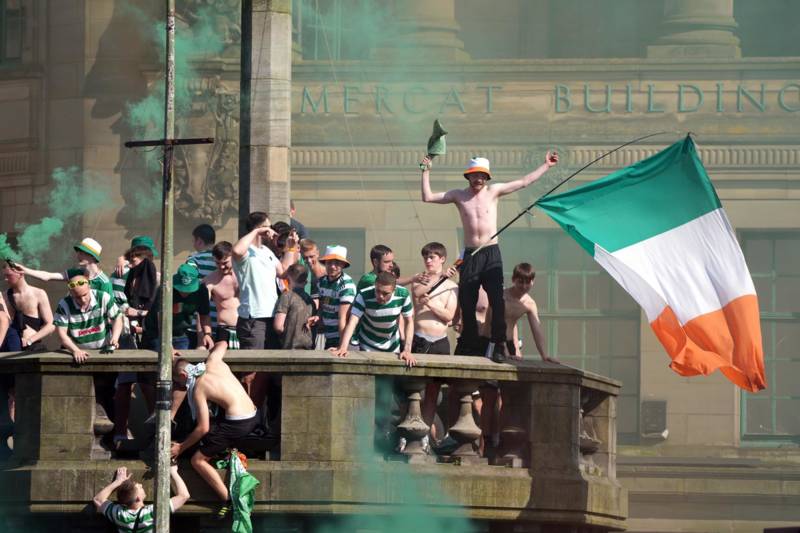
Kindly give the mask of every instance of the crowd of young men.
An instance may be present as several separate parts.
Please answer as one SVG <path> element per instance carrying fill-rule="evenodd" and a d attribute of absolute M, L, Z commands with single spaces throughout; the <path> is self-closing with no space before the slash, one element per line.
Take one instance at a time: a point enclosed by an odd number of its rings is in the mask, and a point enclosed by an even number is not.
<path fill-rule="evenodd" d="M 422 201 L 442 204 L 455 203 L 461 218 L 465 243 L 460 270 L 447 268 L 448 252 L 443 244 L 430 241 L 421 248 L 422 272 L 401 279 L 392 249 L 385 245 L 375 245 L 370 252 L 371 270 L 356 283 L 348 274 L 348 250 L 339 244 L 326 245 L 324 255 L 299 221 L 272 223 L 265 212 L 251 212 L 244 221 L 246 232 L 237 242 L 217 241 L 214 229 L 205 223 L 192 231 L 194 253 L 173 273 L 172 345 L 174 349 L 203 348 L 209 351 L 207 362 L 196 365 L 176 359 L 173 417 L 185 397 L 195 428 L 172 448 L 174 457 L 191 450 L 193 466 L 224 502 L 228 492 L 209 460 L 254 430 L 263 419 L 268 425 L 279 420 L 280 379 L 262 373 L 232 374 L 222 357 L 230 349 L 325 349 L 340 358 L 355 350 L 395 353 L 407 366 L 415 366 L 419 354 L 450 355 L 449 327 L 460 331 L 455 354 L 484 356 L 499 360 L 522 357 L 516 338 L 516 322 L 525 315 L 541 358 L 549 362 L 536 305 L 529 294 L 536 273 L 528 262 L 515 266 L 510 287 L 503 289 L 503 267 L 496 236 L 497 200 L 534 182 L 559 160 L 556 154 L 547 154 L 545 163 L 529 175 L 511 182 L 489 185 L 491 177 L 488 159 L 473 158 L 464 174 L 470 185 L 443 193 L 432 193 L 430 183 L 431 159 L 422 160 Z M 100 268 L 102 245 L 87 237 L 74 247 L 76 266 L 61 272 L 47 272 L 9 263 L 3 271 L 8 287 L 5 299 L 0 293 L 0 352 L 41 348 L 43 339 L 56 330 L 60 343 L 79 365 L 87 359 L 89 349 L 137 348 L 157 349 L 160 343 L 160 274 L 155 265 L 156 250 L 152 238 L 138 235 L 123 256 L 117 259 L 110 279 Z M 127 423 L 132 386 L 138 382 L 152 412 L 152 376 L 122 371 L 112 383 L 103 373 L 95 376 L 97 400 L 115 418 L 114 444 L 128 440 Z M 45 291 L 27 284 L 26 278 L 67 282 L 68 295 L 59 301 L 53 316 Z M 441 384 L 432 383 L 426 391 L 422 414 L 431 425 Z M 493 412 L 498 393 L 489 386 L 482 410 Z M 207 400 L 222 408 L 222 416 L 212 424 Z M 485 429 L 490 432 L 491 418 L 487 412 Z M 481 295 L 489 300 L 481 313 Z M 13 389 L 8 408 L 13 417 Z M 265 416 L 256 414 L 266 405 Z"/>

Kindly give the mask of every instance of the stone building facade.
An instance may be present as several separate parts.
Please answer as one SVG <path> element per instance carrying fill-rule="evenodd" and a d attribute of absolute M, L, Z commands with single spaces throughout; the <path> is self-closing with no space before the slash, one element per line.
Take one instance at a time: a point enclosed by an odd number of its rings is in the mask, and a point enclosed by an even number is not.
<path fill-rule="evenodd" d="M 448 154 L 434 161 L 433 184 L 436 191 L 463 186 L 462 167 L 474 154 L 489 157 L 496 180 L 510 180 L 536 167 L 550 146 L 562 152 L 562 164 L 539 184 L 501 201 L 499 220 L 509 220 L 567 174 L 621 143 L 653 132 L 668 132 L 623 149 L 586 170 L 574 180 L 582 183 L 641 159 L 693 131 L 703 160 L 741 240 L 760 297 L 768 389 L 756 395 L 742 393 L 719 375 L 689 379 L 675 375 L 639 308 L 575 244 L 540 213 L 525 216 L 502 236 L 502 249 L 508 274 L 516 262 L 529 261 L 538 269 L 534 294 L 545 322 L 549 351 L 565 362 L 622 380 L 618 416 L 619 476 L 629 489 L 631 531 L 759 531 L 767 525 L 800 524 L 800 392 L 800 180 L 800 45 L 794 30 L 800 22 L 800 4 L 782 0 L 495 0 L 397 0 L 377 3 L 360 0 L 307 0 L 293 4 L 290 189 L 300 219 L 319 243 L 347 244 L 356 275 L 367 268 L 369 247 L 380 242 L 393 247 L 404 274 L 420 268 L 419 250 L 427 241 L 441 241 L 455 256 L 461 237 L 455 209 L 420 202 L 418 163 L 434 117 L 448 128 Z M 118 255 L 132 235 L 157 232 L 158 161 L 152 155 L 127 151 L 121 143 L 159 131 L 145 104 L 161 83 L 156 40 L 160 2 L 0 0 L 0 232 L 18 233 L 17 224 L 35 223 L 49 211 L 39 200 L 51 191 L 53 169 L 76 166 L 88 187 L 108 188 L 111 201 L 79 216 L 53 244 L 54 251 L 82 235 L 94 235 L 105 247 L 107 258 Z M 177 160 L 177 249 L 186 255 L 192 226 L 206 220 L 217 226 L 221 238 L 235 239 L 238 207 L 240 24 L 238 1 L 179 1 L 179 38 L 187 41 L 179 77 L 180 136 L 216 136 L 215 146 L 182 150 Z M 286 165 L 273 169 L 276 179 L 285 179 Z M 525 353 L 532 352 L 533 341 L 524 333 Z"/>

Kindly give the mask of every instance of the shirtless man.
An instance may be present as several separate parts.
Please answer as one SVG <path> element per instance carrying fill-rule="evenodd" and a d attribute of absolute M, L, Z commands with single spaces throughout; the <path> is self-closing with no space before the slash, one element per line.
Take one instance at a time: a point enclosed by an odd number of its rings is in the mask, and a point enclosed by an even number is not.
<path fill-rule="evenodd" d="M 28 284 L 22 271 L 5 266 L 3 270 L 4 277 L 9 287 L 6 294 L 10 326 L 20 338 L 22 349 L 34 349 L 41 345 L 41 341 L 54 332 L 53 314 L 47 294 L 44 290 Z"/>
<path fill-rule="evenodd" d="M 209 485 L 223 503 L 216 513 L 216 518 L 224 518 L 230 511 L 230 497 L 224 481 L 213 465 L 208 461 L 229 448 L 238 446 L 240 440 L 252 432 L 258 423 L 257 410 L 255 405 L 223 359 L 228 345 L 224 342 L 219 342 L 212 349 L 205 363 L 193 364 L 182 358 L 177 359 L 174 364 L 173 376 L 177 384 L 186 387 L 188 400 L 196 426 L 183 442 L 172 444 L 171 455 L 174 459 L 198 443 L 200 444 L 191 459 L 192 466 Z M 212 402 L 223 410 L 225 416 L 221 415 L 211 424 L 208 402 Z"/>
<path fill-rule="evenodd" d="M 423 167 L 421 185 L 423 202 L 445 204 L 454 203 L 458 209 L 464 233 L 465 250 L 459 285 L 459 302 L 462 313 L 463 328 L 456 350 L 456 354 L 483 355 L 477 345 L 478 333 L 475 311 L 479 287 L 483 286 L 487 293 L 490 306 L 496 311 L 491 326 L 491 342 L 487 349 L 489 355 L 502 357 L 505 351 L 506 329 L 504 321 L 503 288 L 503 269 L 497 238 L 490 239 L 497 231 L 497 207 L 499 198 L 517 191 L 533 183 L 559 161 L 556 152 L 547 152 L 545 162 L 528 175 L 510 182 L 488 185 L 491 175 L 488 159 L 473 157 L 463 175 L 470 183 L 467 188 L 435 193 L 430 188 L 431 159 L 427 156 L 420 162 Z M 473 256 L 475 249 L 484 244 L 488 245 Z"/>
<path fill-rule="evenodd" d="M 445 246 L 437 242 L 430 242 L 422 248 L 421 253 L 425 268 L 425 281 L 413 282 L 411 291 L 415 310 L 414 317 L 414 337 L 411 351 L 414 353 L 450 355 L 450 345 L 447 335 L 449 325 L 454 318 L 457 307 L 457 284 L 449 279 L 447 279 L 429 295 L 427 291 L 443 278 L 449 278 L 448 274 L 443 271 L 447 258 L 447 252 Z M 426 387 L 422 409 L 423 419 L 431 428 L 431 436 L 435 443 L 437 437 L 435 427 L 433 423 L 441 382 L 431 381 Z M 453 410 L 448 409 L 449 415 L 455 414 Z"/>
<path fill-rule="evenodd" d="M 505 289 L 503 294 L 505 306 L 505 317 L 508 338 L 512 338 L 512 331 L 518 320 L 523 316 L 527 316 L 528 323 L 537 349 L 543 361 L 558 362 L 553 358 L 547 355 L 544 335 L 539 317 L 537 304 L 529 294 L 534 282 L 535 272 L 532 266 L 528 263 L 520 263 L 514 267 L 512 275 L 512 286 Z M 522 355 L 519 351 L 519 347 L 510 340 L 506 342 L 509 354 L 513 359 L 522 360 Z M 490 333 L 485 325 L 482 329 L 482 336 Z M 490 308 L 489 313 L 493 313 Z"/>
<path fill-rule="evenodd" d="M 239 296 L 239 286 L 238 281 L 233 271 L 232 258 L 232 243 L 225 241 L 221 241 L 214 246 L 211 252 L 217 269 L 205 277 L 202 282 L 209 290 L 210 296 L 216 307 L 218 324 L 216 330 L 215 340 L 218 342 L 224 340 L 228 343 L 228 348 L 234 350 L 239 349 L 239 342 L 236 333 L 236 326 L 238 318 Z"/>

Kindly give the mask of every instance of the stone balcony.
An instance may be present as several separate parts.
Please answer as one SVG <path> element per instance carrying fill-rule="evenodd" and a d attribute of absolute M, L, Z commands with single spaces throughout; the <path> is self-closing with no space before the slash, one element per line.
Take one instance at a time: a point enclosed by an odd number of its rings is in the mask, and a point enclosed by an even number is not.
<path fill-rule="evenodd" d="M 257 489 L 253 522 L 267 524 L 289 520 L 296 531 L 314 531 L 313 520 L 419 512 L 470 520 L 478 531 L 604 531 L 624 529 L 628 497 L 616 479 L 616 401 L 620 385 L 611 379 L 565 366 L 535 361 L 500 365 L 483 358 L 422 355 L 418 366 L 408 370 L 391 354 L 352 352 L 345 360 L 314 351 L 237 351 L 224 356 L 234 372 L 264 371 L 281 377 L 281 434 L 266 459 L 250 458 L 248 470 L 262 482 Z M 121 351 L 111 355 L 94 354 L 80 367 L 62 352 L 30 355 L 2 354 L 0 372 L 16 374 L 17 421 L 13 456 L 0 465 L 0 511 L 12 528 L 26 527 L 29 522 L 44 525 L 48 532 L 102 530 L 103 523 L 86 508 L 93 495 L 109 481 L 115 467 L 126 465 L 152 495 L 152 480 L 147 480 L 147 461 L 114 459 L 98 445 L 92 373 L 122 371 L 156 372 L 156 355 L 146 351 Z M 420 415 L 420 398 L 428 380 L 445 382 L 458 399 L 458 416 L 446 429 L 462 446 L 442 456 L 421 454 L 420 440 L 428 430 Z M 471 443 L 480 434 L 472 415 L 473 392 L 486 380 L 500 381 L 503 398 L 499 451 L 491 461 L 477 456 Z M 214 498 L 187 462 L 181 468 L 193 497 L 174 519 L 196 530 L 213 531 L 200 526 Z M 403 453 L 379 448 L 384 429 L 408 439 Z M 381 399 L 388 389 L 404 408 L 393 418 Z M 202 360 L 204 352 L 186 352 L 189 360 Z M 266 525 L 256 531 L 272 531 Z"/>

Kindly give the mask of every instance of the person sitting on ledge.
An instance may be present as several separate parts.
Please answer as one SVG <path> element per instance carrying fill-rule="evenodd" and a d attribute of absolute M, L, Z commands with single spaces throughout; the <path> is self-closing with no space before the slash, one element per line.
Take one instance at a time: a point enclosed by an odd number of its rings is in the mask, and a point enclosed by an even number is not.
<path fill-rule="evenodd" d="M 229 448 L 237 447 L 239 442 L 256 428 L 259 419 L 256 407 L 241 383 L 223 360 L 228 344 L 223 341 L 215 345 L 204 363 L 192 364 L 180 357 L 174 363 L 173 375 L 176 384 L 187 389 L 186 397 L 196 426 L 183 442 L 172 444 L 171 455 L 174 459 L 199 443 L 191 459 L 192 466 L 208 484 L 223 503 L 215 513 L 215 518 L 222 519 L 231 511 L 230 497 L 224 481 L 209 461 Z M 208 402 L 212 402 L 220 408 L 220 412 L 212 425 Z"/>
<path fill-rule="evenodd" d="M 114 480 L 95 495 L 92 501 L 97 512 L 104 515 L 117 529 L 121 533 L 141 533 L 154 531 L 154 504 L 144 505 L 146 494 L 142 485 L 133 481 L 126 467 L 121 467 L 116 470 Z M 175 485 L 176 495 L 170 498 L 170 512 L 174 513 L 183 506 L 190 496 L 187 486 L 179 474 L 177 464 L 170 467 L 170 475 Z M 109 498 L 115 489 L 117 493 L 117 503 L 111 502 Z"/>

